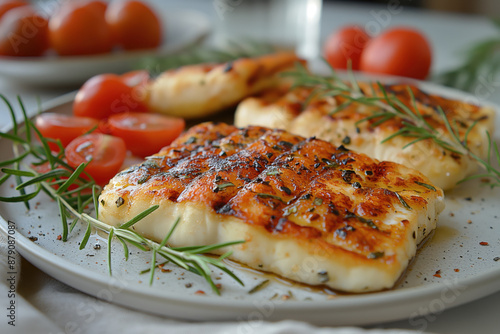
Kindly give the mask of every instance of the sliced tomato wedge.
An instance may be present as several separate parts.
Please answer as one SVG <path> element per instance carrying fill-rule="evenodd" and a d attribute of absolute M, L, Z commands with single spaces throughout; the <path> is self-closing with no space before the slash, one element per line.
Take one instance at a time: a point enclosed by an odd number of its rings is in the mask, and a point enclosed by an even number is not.
<path fill-rule="evenodd" d="M 98 121 L 94 119 L 86 117 L 79 117 L 53 113 L 44 113 L 37 116 L 35 120 L 35 125 L 44 137 L 54 139 L 59 139 L 65 148 L 72 140 L 98 126 Z M 59 151 L 58 145 L 54 143 L 49 143 L 50 148 L 54 151 Z"/>
<path fill-rule="evenodd" d="M 185 122 L 182 118 L 172 117 L 157 114 L 145 113 L 126 112 L 121 114 L 112 115 L 108 120 L 108 129 L 112 135 L 122 138 L 125 142 L 128 149 L 136 156 L 143 157 L 156 153 L 162 148 L 170 143 L 181 134 L 185 127 Z"/>
<path fill-rule="evenodd" d="M 108 135 L 96 133 L 85 135 L 74 139 L 66 148 L 66 158 L 69 166 L 76 167 L 83 163 L 90 161 L 85 171 L 89 173 L 100 186 L 107 184 L 112 177 L 119 171 L 126 157 L 126 149 L 125 142 L 120 138 Z"/>

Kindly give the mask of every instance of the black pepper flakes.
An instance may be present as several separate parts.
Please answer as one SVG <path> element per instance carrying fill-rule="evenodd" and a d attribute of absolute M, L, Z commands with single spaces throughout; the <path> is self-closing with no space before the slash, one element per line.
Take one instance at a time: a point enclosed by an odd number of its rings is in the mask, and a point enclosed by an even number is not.
<path fill-rule="evenodd" d="M 349 152 L 350 150 L 344 147 L 346 146 L 343 145 L 341 145 L 337 147 L 337 150 L 343 152 Z"/>
<path fill-rule="evenodd" d="M 224 73 L 230 72 L 233 68 L 233 62 L 228 62 L 225 67 L 224 69 Z"/>
<path fill-rule="evenodd" d="M 125 202 L 125 201 L 122 197 L 118 197 L 118 198 L 115 202 L 115 203 L 117 207 L 121 207 Z"/>
<path fill-rule="evenodd" d="M 318 272 L 318 278 L 320 283 L 325 283 L 329 281 L 330 279 L 327 271 L 323 270 Z"/>
<path fill-rule="evenodd" d="M 336 235 L 342 239 L 344 240 L 345 239 L 347 235 L 347 230 L 346 232 L 345 228 L 340 228 L 335 231 L 335 235 Z"/>
<path fill-rule="evenodd" d="M 278 144 L 279 145 L 290 148 L 294 146 L 292 143 L 285 141 L 279 141 Z"/>
<path fill-rule="evenodd" d="M 350 170 L 342 170 L 341 176 L 343 180 L 347 183 L 351 183 L 353 176 L 356 175 L 354 171 Z"/>
<path fill-rule="evenodd" d="M 291 195 L 292 193 L 292 191 L 288 188 L 284 186 L 282 186 L 279 188 L 287 194 L 287 195 Z"/>
<path fill-rule="evenodd" d="M 349 145 L 351 142 L 351 138 L 349 136 L 345 136 L 342 141 L 343 144 L 345 145 Z"/>

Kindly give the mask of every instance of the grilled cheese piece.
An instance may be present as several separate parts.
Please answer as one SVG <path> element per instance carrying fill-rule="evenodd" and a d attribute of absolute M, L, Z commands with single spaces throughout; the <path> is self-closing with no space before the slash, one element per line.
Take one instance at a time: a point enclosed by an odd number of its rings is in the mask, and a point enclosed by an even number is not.
<path fill-rule="evenodd" d="M 446 190 L 454 187 L 458 181 L 475 172 L 477 168 L 475 161 L 466 155 L 460 155 L 443 149 L 429 139 L 420 141 L 404 148 L 416 138 L 399 136 L 382 143 L 382 141 L 400 130 L 403 125 L 401 119 L 395 118 L 376 125 L 380 118 L 374 118 L 366 122 L 356 123 L 377 111 L 376 107 L 372 107 L 353 102 L 346 105 L 347 99 L 340 97 L 315 98 L 305 107 L 305 102 L 311 94 L 311 89 L 300 88 L 290 91 L 282 87 L 278 87 L 259 96 L 246 99 L 238 105 L 235 117 L 235 125 L 240 126 L 256 125 L 280 128 L 306 137 L 314 135 L 337 145 L 343 144 L 347 147 L 380 160 L 394 161 L 418 170 L 428 177 L 432 183 Z M 477 122 L 468 135 L 468 146 L 472 152 L 483 158 L 487 156 L 488 144 L 487 131 L 492 135 L 494 123 L 494 110 L 426 93 L 415 86 L 403 85 L 386 85 L 384 90 L 400 99 L 404 104 L 413 109 L 408 86 L 414 95 L 418 111 L 425 117 L 426 121 L 448 138 L 450 134 L 438 112 L 438 106 L 442 108 L 451 124 L 457 128 L 462 139 L 472 123 Z M 365 94 L 369 96 L 384 96 L 377 84 L 359 83 Z"/>
<path fill-rule="evenodd" d="M 283 71 L 293 67 L 295 63 L 300 61 L 294 53 L 286 52 L 282 52 L 254 58 L 244 58 L 224 64 L 204 64 L 187 66 L 165 72 L 149 84 L 147 88 L 147 102 L 150 110 L 188 119 L 205 117 L 229 107 L 233 106 L 245 98 L 275 85 L 284 80 L 278 75 Z"/>
<path fill-rule="evenodd" d="M 415 254 L 418 245 L 435 228 L 437 217 L 443 208 L 443 192 L 417 171 L 392 162 L 381 162 L 313 137 L 307 139 L 284 131 L 255 126 L 240 129 L 226 124 L 203 123 L 190 129 L 173 143 L 141 164 L 119 173 L 104 189 L 99 199 L 100 220 L 112 225 L 120 225 L 156 203 L 160 208 L 133 226 L 135 231 L 154 240 L 161 242 L 178 216 L 182 219 L 169 241 L 171 246 L 178 247 L 243 240 L 247 242 L 232 247 L 233 253 L 230 258 L 254 268 L 312 285 L 325 285 L 333 289 L 350 292 L 365 292 L 391 288 L 402 274 Z M 229 249 L 221 249 L 219 255 Z"/>

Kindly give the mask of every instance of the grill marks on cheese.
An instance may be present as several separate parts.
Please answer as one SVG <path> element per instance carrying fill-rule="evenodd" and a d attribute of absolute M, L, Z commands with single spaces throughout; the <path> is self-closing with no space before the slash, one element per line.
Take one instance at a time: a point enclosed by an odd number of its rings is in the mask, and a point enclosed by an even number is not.
<path fill-rule="evenodd" d="M 256 231 L 254 235 L 262 235 L 276 242 L 290 240 L 310 249 L 321 249 L 335 257 L 348 255 L 369 266 L 390 266 L 391 281 L 382 283 L 384 287 L 390 287 L 401 273 L 414 253 L 416 246 L 435 226 L 436 216 L 442 208 L 442 190 L 433 191 L 417 183 L 430 183 L 419 173 L 392 162 L 379 162 L 368 157 L 314 138 L 305 138 L 283 131 L 254 126 L 241 129 L 225 124 L 205 123 L 192 128 L 166 148 L 142 164 L 118 174 L 103 191 L 100 211 L 101 219 L 117 224 L 116 218 L 121 216 L 140 202 L 181 205 L 188 204 L 221 222 L 229 219 Z M 261 264 L 266 260 L 256 258 L 255 263 L 238 257 L 236 252 L 236 260 L 286 276 L 283 272 Z M 240 247 L 251 253 L 253 233 L 237 236 L 249 241 Z M 118 196 L 126 200 L 123 207 L 112 206 Z M 332 287 L 349 291 L 349 286 L 332 282 Z M 317 284 L 317 278 L 300 280 L 310 284 Z M 373 289 L 369 283 L 361 288 L 357 287 L 351 290 Z M 164 220 L 175 220 L 175 217 L 163 217 Z M 417 215 L 424 217 L 418 222 Z M 407 209 L 402 201 L 412 208 Z M 210 240 L 211 243 L 225 240 Z"/>

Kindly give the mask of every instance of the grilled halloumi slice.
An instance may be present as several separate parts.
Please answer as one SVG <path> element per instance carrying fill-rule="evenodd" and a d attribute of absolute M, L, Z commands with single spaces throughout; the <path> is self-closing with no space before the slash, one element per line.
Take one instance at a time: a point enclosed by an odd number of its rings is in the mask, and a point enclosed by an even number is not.
<path fill-rule="evenodd" d="M 311 94 L 311 89 L 301 88 L 289 91 L 286 86 L 271 90 L 258 97 L 250 97 L 239 104 L 235 116 L 235 125 L 240 126 L 256 125 L 280 128 L 304 136 L 316 136 L 337 145 L 343 144 L 347 147 L 380 160 L 394 161 L 418 170 L 428 177 L 432 183 L 446 190 L 454 187 L 458 181 L 477 171 L 477 163 L 467 155 L 460 155 L 443 149 L 429 139 L 415 143 L 405 148 L 404 147 L 416 138 L 399 136 L 384 143 L 381 141 L 402 129 L 402 121 L 398 117 L 373 127 L 379 117 L 366 122 L 356 123 L 373 113 L 378 109 L 357 103 L 351 103 L 332 115 L 332 111 L 347 101 L 341 97 L 313 98 L 307 106 L 305 102 Z M 438 113 L 437 106 L 441 107 L 452 125 L 456 124 L 462 139 L 472 123 L 477 122 L 468 135 L 468 145 L 471 151 L 481 157 L 487 157 L 488 143 L 487 132 L 493 134 L 494 118 L 495 114 L 492 108 L 478 106 L 426 93 L 415 86 L 403 85 L 386 85 L 384 90 L 400 99 L 404 104 L 413 109 L 413 105 L 408 90 L 408 86 L 414 95 L 418 111 L 423 115 L 428 122 L 445 136 L 449 138 L 450 134 Z M 361 88 L 367 96 L 384 96 L 377 84 L 360 83 Z"/>
<path fill-rule="evenodd" d="M 133 226 L 135 231 L 160 242 L 165 236 L 178 216 L 182 219 L 170 240 L 172 247 L 217 243 L 245 239 L 245 243 L 233 247 L 232 259 L 257 269 L 274 273 L 293 280 L 313 285 L 326 285 L 334 289 L 351 292 L 365 292 L 391 288 L 401 275 L 416 252 L 417 246 L 435 227 L 437 216 L 443 208 L 443 192 L 417 171 L 392 162 L 381 162 L 313 137 L 308 139 L 279 130 L 253 126 L 241 129 L 225 124 L 204 123 L 192 128 L 166 148 L 143 163 L 120 173 L 104 188 L 99 200 L 100 219 L 111 225 L 121 224 L 153 205 L 158 204 L 160 208 Z"/>
<path fill-rule="evenodd" d="M 166 71 L 148 85 L 146 101 L 150 109 L 154 111 L 188 119 L 197 118 L 208 116 L 216 112 L 235 105 L 243 99 L 275 85 L 284 79 L 278 75 L 283 71 L 292 68 L 300 59 L 292 52 L 280 52 L 255 58 L 244 58 L 224 64 L 205 64 L 185 66 L 174 70 Z"/>

